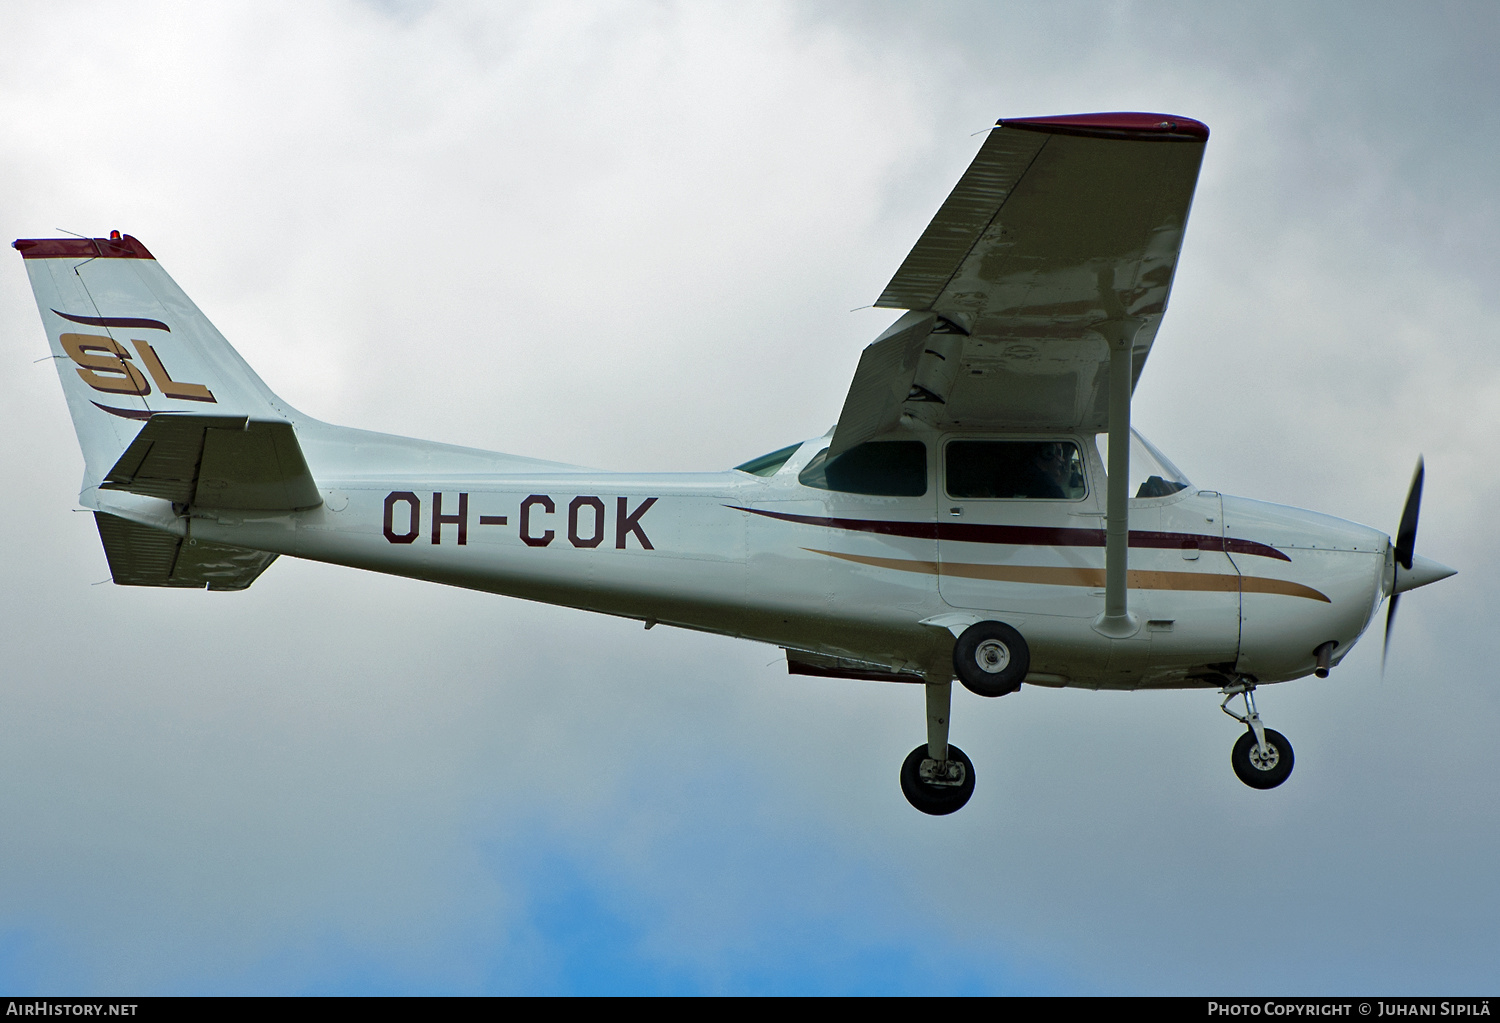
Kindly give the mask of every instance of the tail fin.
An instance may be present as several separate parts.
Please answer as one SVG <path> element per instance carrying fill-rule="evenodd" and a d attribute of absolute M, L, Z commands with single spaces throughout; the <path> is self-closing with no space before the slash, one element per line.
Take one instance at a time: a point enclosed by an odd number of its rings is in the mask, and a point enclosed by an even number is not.
<path fill-rule="evenodd" d="M 110 239 L 27 239 L 12 243 L 23 257 L 85 460 L 85 487 L 99 485 L 140 431 L 142 423 L 157 412 L 192 413 L 295 421 L 300 417 L 275 396 L 135 237 L 112 234 Z"/>

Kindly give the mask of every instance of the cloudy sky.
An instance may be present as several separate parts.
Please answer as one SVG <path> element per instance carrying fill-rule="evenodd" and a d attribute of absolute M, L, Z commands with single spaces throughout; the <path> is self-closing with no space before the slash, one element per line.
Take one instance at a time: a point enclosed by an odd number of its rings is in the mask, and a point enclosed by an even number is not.
<path fill-rule="evenodd" d="M 335 422 L 612 469 L 718 469 L 829 428 L 861 350 L 893 317 L 868 308 L 999 116 L 1142 109 L 1194 116 L 1213 128 L 1171 306 L 1136 398 L 1136 423 L 1200 484 L 1395 528 L 1417 454 L 1429 465 L 1419 550 L 1462 574 L 1407 598 L 1384 680 L 1374 632 L 1331 677 L 1261 690 L 1261 712 L 1297 746 L 1297 774 L 1275 793 L 1245 789 L 1227 763 L 1237 730 L 1211 692 L 1115 694 L 1031 689 L 995 703 L 956 693 L 953 738 L 978 762 L 978 790 L 964 813 L 934 820 L 912 811 L 896 786 L 900 759 L 925 736 L 920 688 L 787 677 L 778 650 L 283 559 L 245 593 L 213 594 L 112 587 L 91 518 L 73 510 L 81 462 L 19 257 L 0 276 L 0 398 L 8 412 L 6 541 L 0 548 L 0 985 L 5 993 L 428 992 L 1492 993 L 1500 954 L 1500 762 L 1494 669 L 1500 434 L 1497 8 L 1479 4 L 1056 4 L 299 3 L 7 3 L 0 12 L 0 228 L 10 237 L 135 233 L 276 390 L 304 412 Z"/>

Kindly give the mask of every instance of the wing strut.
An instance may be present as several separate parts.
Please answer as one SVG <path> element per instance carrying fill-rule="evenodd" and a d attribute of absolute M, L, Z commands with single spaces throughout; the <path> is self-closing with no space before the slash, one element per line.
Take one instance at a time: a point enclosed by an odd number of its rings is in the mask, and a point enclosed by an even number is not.
<path fill-rule="evenodd" d="M 1129 524 L 1128 520 L 1131 395 L 1134 338 L 1142 320 L 1128 318 L 1099 324 L 1095 329 L 1103 332 L 1110 351 L 1109 382 L 1106 541 L 1106 580 L 1104 612 L 1093 622 L 1095 630 L 1108 637 L 1121 639 L 1133 636 L 1139 629 L 1139 621 L 1128 611 L 1127 602 Z"/>

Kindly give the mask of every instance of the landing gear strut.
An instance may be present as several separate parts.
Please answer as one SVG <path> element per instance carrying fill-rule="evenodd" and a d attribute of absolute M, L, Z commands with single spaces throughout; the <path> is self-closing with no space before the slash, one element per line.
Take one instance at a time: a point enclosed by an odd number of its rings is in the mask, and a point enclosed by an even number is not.
<path fill-rule="evenodd" d="M 901 766 L 900 779 L 902 792 L 913 807 L 928 815 L 947 815 L 963 807 L 973 793 L 975 780 L 973 764 L 963 751 L 947 742 L 952 686 L 949 680 L 939 682 L 929 681 L 925 685 L 928 723 L 928 742 L 912 751 Z"/>
<path fill-rule="evenodd" d="M 1247 682 L 1239 682 L 1224 688 L 1225 698 L 1220 707 L 1224 712 L 1246 726 L 1247 730 L 1234 745 L 1231 756 L 1231 763 L 1237 777 L 1248 786 L 1258 789 L 1269 789 L 1281 785 L 1291 774 L 1295 762 L 1291 743 L 1280 733 L 1264 727 L 1255 706 L 1253 695 L 1254 685 Z M 1229 709 L 1228 703 L 1237 695 L 1243 696 L 1246 713 L 1242 716 Z"/>

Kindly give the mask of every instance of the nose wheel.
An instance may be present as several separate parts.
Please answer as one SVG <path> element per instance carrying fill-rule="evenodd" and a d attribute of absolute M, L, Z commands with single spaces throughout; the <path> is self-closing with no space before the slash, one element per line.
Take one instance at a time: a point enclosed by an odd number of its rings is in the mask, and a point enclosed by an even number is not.
<path fill-rule="evenodd" d="M 1254 685 L 1242 682 L 1225 688 L 1226 697 L 1221 707 L 1224 712 L 1247 726 L 1247 731 L 1236 741 L 1231 754 L 1231 763 L 1236 776 L 1249 787 L 1265 790 L 1279 786 L 1290 776 L 1295 761 L 1291 744 L 1280 732 L 1263 727 L 1253 699 Z M 1246 712 L 1243 716 L 1230 710 L 1228 704 L 1237 695 L 1243 696 Z"/>
<path fill-rule="evenodd" d="M 1233 747 L 1231 761 L 1235 774 L 1244 784 L 1257 789 L 1269 789 L 1281 785 L 1291 773 L 1293 765 L 1293 748 L 1282 734 L 1270 729 L 1264 729 L 1264 743 L 1258 742 L 1254 732 L 1248 731 L 1241 735 Z"/>

